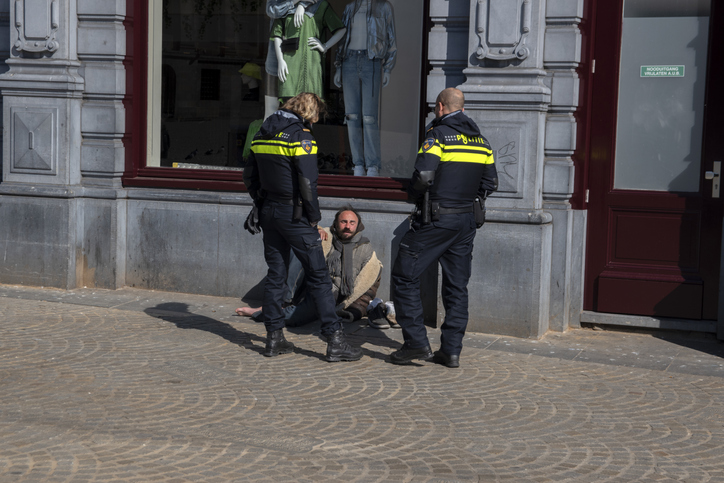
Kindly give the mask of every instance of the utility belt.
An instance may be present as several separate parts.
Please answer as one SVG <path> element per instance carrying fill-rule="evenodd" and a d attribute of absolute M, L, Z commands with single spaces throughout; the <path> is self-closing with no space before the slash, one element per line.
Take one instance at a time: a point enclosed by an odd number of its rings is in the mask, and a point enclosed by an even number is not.
<path fill-rule="evenodd" d="M 473 212 L 473 206 L 466 208 L 448 208 L 442 207 L 436 202 L 431 202 L 430 207 L 431 221 L 439 221 L 441 215 L 450 214 L 469 213 Z"/>
<path fill-rule="evenodd" d="M 461 208 L 449 208 L 441 207 L 439 202 L 432 202 L 424 201 L 417 206 L 413 216 L 419 222 L 424 225 L 436 221 L 440 220 L 441 215 L 451 214 L 474 213 L 475 215 L 476 226 L 479 228 L 485 223 L 485 204 L 484 200 L 477 197 L 469 207 Z"/>
<path fill-rule="evenodd" d="M 472 203 L 470 207 L 464 208 L 447 208 L 440 206 L 440 202 L 430 202 L 424 201 L 417 205 L 414 213 L 413 214 L 421 224 L 428 224 L 433 221 L 439 221 L 441 215 L 467 213 L 472 213 L 474 208 Z"/>
<path fill-rule="evenodd" d="M 287 198 L 279 197 L 266 192 L 265 199 L 266 200 L 273 202 L 284 205 L 293 206 L 293 215 L 292 217 L 293 221 L 299 221 L 303 216 L 303 209 L 301 197 L 297 202 L 291 198 Z"/>

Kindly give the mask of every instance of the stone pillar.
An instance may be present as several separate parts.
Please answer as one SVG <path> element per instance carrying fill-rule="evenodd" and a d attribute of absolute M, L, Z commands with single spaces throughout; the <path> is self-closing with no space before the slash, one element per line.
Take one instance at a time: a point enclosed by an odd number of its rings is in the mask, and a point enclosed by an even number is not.
<path fill-rule="evenodd" d="M 546 14 L 544 60 L 552 95 L 546 121 L 543 191 L 543 208 L 554 216 L 550 316 L 550 328 L 559 332 L 580 324 L 579 316 L 582 309 L 583 288 L 583 271 L 586 212 L 571 209 L 570 200 L 574 190 L 574 165 L 572 159 L 576 145 L 576 133 L 577 125 L 574 115 L 579 103 L 579 79 L 576 71 L 581 59 L 581 34 L 578 27 L 583 16 L 583 0 L 548 0 Z"/>
<path fill-rule="evenodd" d="M 3 150 L 3 181 L 44 185 L 65 186 L 78 185 L 80 181 L 80 151 L 81 139 L 80 124 L 82 96 L 84 81 L 78 72 L 80 65 L 77 55 L 77 21 L 75 0 L 11 0 L 10 5 L 10 23 L 11 57 L 5 62 L 10 70 L 0 77 L 0 87 L 3 98 L 4 145 Z"/>
<path fill-rule="evenodd" d="M 82 144 L 80 156 L 80 167 L 83 186 L 121 187 L 121 177 L 125 168 L 125 153 L 122 139 L 125 132 L 125 112 L 123 101 L 126 91 L 126 71 L 123 63 L 126 53 L 126 33 L 123 23 L 125 19 L 126 0 L 78 0 L 78 56 L 84 67 L 85 88 L 83 97 L 84 101 L 82 111 Z"/>
<path fill-rule="evenodd" d="M 76 287 L 76 242 L 80 236 L 78 193 L 80 185 L 81 109 L 84 80 L 78 72 L 81 66 L 77 54 L 77 27 L 76 0 L 10 0 L 9 5 L 9 25 L 10 57 L 6 62 L 8 70 L 0 76 L 0 88 L 3 98 L 3 167 L 0 188 L 0 245 L 6 255 L 0 262 L 0 282 L 71 288 Z"/>
<path fill-rule="evenodd" d="M 538 338 L 549 329 L 552 228 L 552 215 L 543 211 L 542 189 L 544 174 L 544 152 L 547 114 L 551 101 L 551 93 L 543 63 L 544 20 L 545 0 L 469 0 L 467 64 L 463 72 L 465 80 L 459 87 L 466 96 L 466 112 L 478 125 L 493 147 L 499 176 L 500 189 L 488 202 L 488 222 L 478 233 L 474 255 L 474 274 L 471 283 L 470 323 L 473 330 Z"/>

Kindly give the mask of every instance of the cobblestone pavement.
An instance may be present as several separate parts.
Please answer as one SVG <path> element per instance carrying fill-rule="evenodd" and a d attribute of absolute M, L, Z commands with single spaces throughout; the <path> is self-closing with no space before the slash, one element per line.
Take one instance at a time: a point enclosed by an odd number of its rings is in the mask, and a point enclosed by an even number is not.
<path fill-rule="evenodd" d="M 273 358 L 262 357 L 265 329 L 249 319 L 233 316 L 236 300 L 124 289 L 119 291 L 62 291 L 0 286 L 0 482 L 219 482 L 238 481 L 361 482 L 386 481 L 455 482 L 724 481 L 724 346 L 712 338 L 692 335 L 576 330 L 533 341 L 474 334 L 467 336 L 459 370 L 428 363 L 397 367 L 386 362 L 386 356 L 401 344 L 399 330 L 378 331 L 361 324 L 347 326 L 353 340 L 364 345 L 365 357 L 357 363 L 324 363 L 325 343 L 316 336 L 316 326 L 287 332 L 297 349 L 294 353 Z"/>

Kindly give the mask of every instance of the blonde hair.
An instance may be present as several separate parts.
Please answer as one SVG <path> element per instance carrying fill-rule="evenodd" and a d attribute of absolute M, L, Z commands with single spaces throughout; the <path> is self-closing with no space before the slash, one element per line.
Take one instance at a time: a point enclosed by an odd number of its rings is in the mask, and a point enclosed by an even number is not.
<path fill-rule="evenodd" d="M 304 92 L 286 101 L 282 107 L 284 109 L 291 111 L 300 116 L 305 120 L 314 123 L 318 122 L 320 114 L 325 113 L 325 103 L 316 94 Z"/>

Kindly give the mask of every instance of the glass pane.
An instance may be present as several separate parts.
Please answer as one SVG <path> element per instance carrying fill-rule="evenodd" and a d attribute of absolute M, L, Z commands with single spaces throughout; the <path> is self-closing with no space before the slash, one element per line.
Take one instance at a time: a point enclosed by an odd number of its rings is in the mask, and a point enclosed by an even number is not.
<path fill-rule="evenodd" d="M 698 192 L 699 186 L 709 19 L 708 3 L 701 0 L 625 0 L 619 88 L 614 187 L 620 189 L 683 192 Z"/>
<path fill-rule="evenodd" d="M 301 29 L 294 26 L 294 11 L 273 21 L 266 12 L 280 12 L 292 2 L 281 0 L 158 0 L 149 6 L 152 15 L 149 52 L 151 65 L 149 77 L 149 142 L 147 166 L 190 168 L 243 169 L 251 140 L 264 118 L 275 110 L 283 100 L 304 91 L 316 92 L 325 99 L 329 112 L 313 129 L 319 148 L 320 173 L 353 175 L 353 153 L 358 154 L 359 162 L 379 163 L 381 176 L 409 176 L 418 147 L 420 122 L 423 2 L 375 0 L 372 5 L 388 4 L 390 14 L 378 21 L 366 18 L 365 9 L 373 10 L 367 0 L 303 0 L 306 11 Z M 369 63 L 358 62 L 360 55 L 344 57 L 340 72 L 348 70 L 340 88 L 335 83 L 337 49 L 344 45 L 350 50 L 366 47 L 374 35 L 373 46 L 390 42 L 389 24 L 394 25 L 396 54 L 388 85 L 383 87 L 385 57 Z M 360 14 L 350 18 L 349 27 L 334 46 L 323 55 L 309 46 L 308 39 L 315 36 L 325 43 L 334 38 L 348 7 Z M 283 40 L 282 55 L 290 71 L 284 83 L 266 71 L 277 72 L 271 65 L 277 60 L 271 39 L 276 35 Z M 360 76 L 370 76 L 371 84 L 360 83 Z"/>

